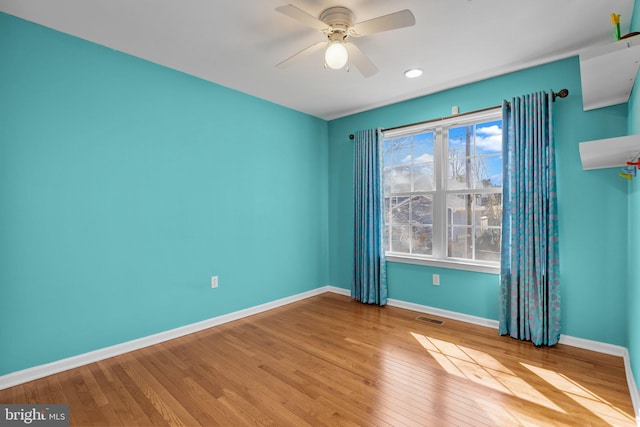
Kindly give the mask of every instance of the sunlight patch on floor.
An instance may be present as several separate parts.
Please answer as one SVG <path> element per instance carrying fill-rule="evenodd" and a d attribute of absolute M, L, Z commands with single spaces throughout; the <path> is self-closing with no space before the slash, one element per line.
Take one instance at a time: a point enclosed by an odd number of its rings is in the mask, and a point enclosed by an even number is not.
<path fill-rule="evenodd" d="M 612 404 L 592 392 L 583 386 L 562 374 L 543 368 L 521 363 L 521 365 L 530 370 L 566 395 L 611 425 L 616 425 L 633 421 L 633 418 L 621 411 Z"/>
<path fill-rule="evenodd" d="M 446 372 L 452 375 L 469 380 L 505 394 L 511 395 L 565 414 L 565 411 L 487 353 L 433 338 L 412 332 L 411 335 L 421 344 Z"/>

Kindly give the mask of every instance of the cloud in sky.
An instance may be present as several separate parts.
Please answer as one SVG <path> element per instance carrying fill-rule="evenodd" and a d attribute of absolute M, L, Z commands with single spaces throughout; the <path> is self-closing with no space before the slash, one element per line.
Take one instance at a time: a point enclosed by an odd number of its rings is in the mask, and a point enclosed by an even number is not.
<path fill-rule="evenodd" d="M 416 163 L 433 162 L 434 158 L 432 154 L 425 153 L 418 157 L 413 159 L 413 162 Z M 411 155 L 408 155 L 403 159 L 403 163 L 407 163 L 411 162 Z"/>
<path fill-rule="evenodd" d="M 502 150 L 502 130 L 499 126 L 495 125 L 481 127 L 476 129 L 476 146 L 486 151 L 498 152 Z"/>

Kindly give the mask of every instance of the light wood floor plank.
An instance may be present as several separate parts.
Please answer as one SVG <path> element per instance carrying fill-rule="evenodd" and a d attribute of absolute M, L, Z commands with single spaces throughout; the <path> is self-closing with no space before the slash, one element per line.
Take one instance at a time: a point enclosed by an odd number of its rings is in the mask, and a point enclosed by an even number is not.
<path fill-rule="evenodd" d="M 328 293 L 197 333 L 4 390 L 0 390 L 0 403 L 69 403 L 71 410 L 71 425 L 84 426 L 198 426 L 247 426 L 264 425 L 287 426 L 516 426 L 635 425 L 622 359 L 564 345 L 538 349 L 531 344 L 500 336 L 492 329 L 446 319 L 441 326 L 418 321 L 419 313 L 397 308 L 362 305 L 340 295 Z"/>

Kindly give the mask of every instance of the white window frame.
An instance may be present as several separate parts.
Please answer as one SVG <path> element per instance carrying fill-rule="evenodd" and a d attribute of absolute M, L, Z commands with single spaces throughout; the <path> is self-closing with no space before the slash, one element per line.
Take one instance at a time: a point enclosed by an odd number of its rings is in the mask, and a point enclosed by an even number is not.
<path fill-rule="evenodd" d="M 386 130 L 382 132 L 384 140 L 431 131 L 434 132 L 434 177 L 436 185 L 433 195 L 433 255 L 423 255 L 392 252 L 385 252 L 386 259 L 389 261 L 487 273 L 500 274 L 500 263 L 457 258 L 448 258 L 447 253 L 447 219 L 446 198 L 448 194 L 466 194 L 495 193 L 495 189 L 472 189 L 450 190 L 446 188 L 448 168 L 448 133 L 446 129 L 475 123 L 498 120 L 502 120 L 501 108 L 498 107 L 473 113 L 464 114 L 394 129 Z"/>

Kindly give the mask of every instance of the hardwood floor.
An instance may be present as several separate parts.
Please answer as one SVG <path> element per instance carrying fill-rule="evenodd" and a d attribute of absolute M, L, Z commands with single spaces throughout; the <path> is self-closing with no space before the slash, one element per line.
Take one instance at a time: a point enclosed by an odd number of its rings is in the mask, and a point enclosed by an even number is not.
<path fill-rule="evenodd" d="M 0 391 L 1 403 L 70 403 L 71 425 L 146 426 L 177 425 L 231 426 L 254 425 L 299 426 L 368 426 L 372 425 L 417 426 L 616 425 L 635 425 L 622 359 L 562 345 L 551 348 L 537 348 L 529 343 L 498 336 L 496 330 L 445 319 L 442 326 L 415 320 L 419 313 L 392 307 L 367 306 L 352 301 L 347 297 L 329 293 L 181 338 Z"/>

